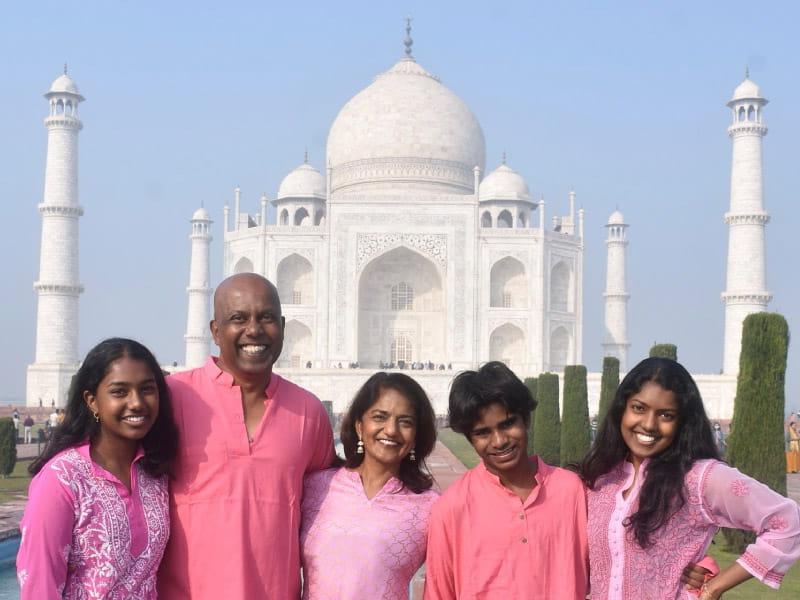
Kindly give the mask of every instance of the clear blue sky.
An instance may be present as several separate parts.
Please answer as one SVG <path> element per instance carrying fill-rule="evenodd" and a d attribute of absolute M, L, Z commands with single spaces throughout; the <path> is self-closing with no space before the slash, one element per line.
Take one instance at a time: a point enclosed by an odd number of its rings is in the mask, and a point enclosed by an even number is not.
<path fill-rule="evenodd" d="M 768 288 L 775 295 L 770 309 L 783 313 L 794 331 L 800 323 L 798 260 L 797 160 L 800 123 L 794 106 L 800 97 L 799 7 L 794 3 L 608 2 L 301 2 L 98 2 L 17 2 L 5 7 L 0 25 L 0 71 L 4 80 L 0 100 L 0 186 L 4 220 L 0 240 L 3 343 L 0 352 L 1 398 L 22 400 L 26 365 L 33 361 L 40 222 L 36 207 L 41 200 L 45 153 L 45 92 L 66 61 L 84 97 L 80 146 L 81 256 L 81 352 L 110 334 L 137 337 L 153 348 L 162 362 L 182 361 L 189 257 L 188 218 L 202 202 L 215 218 L 212 280 L 220 278 L 222 207 L 238 183 L 243 189 L 244 207 L 254 212 L 262 190 L 273 198 L 282 177 L 300 162 L 307 146 L 313 164 L 322 168 L 327 131 L 341 105 L 401 56 L 405 15 L 414 17 L 414 57 L 468 103 L 482 124 L 487 142 L 487 168 L 496 167 L 505 149 L 510 165 L 524 175 L 535 196 L 544 193 L 550 214 L 566 211 L 567 190 L 573 185 L 587 214 L 584 309 L 584 361 L 591 371 L 600 368 L 605 248 L 603 223 L 617 206 L 629 222 L 629 329 L 632 358 L 644 356 L 653 341 L 677 343 L 680 358 L 692 372 L 718 372 L 722 363 L 723 292 L 727 233 L 722 217 L 729 203 L 730 146 L 726 103 L 747 66 L 770 103 L 764 116 L 771 130 L 765 141 L 765 206 L 773 218 L 767 229 Z M 797 350 L 791 349 L 787 403 L 800 407 Z"/>

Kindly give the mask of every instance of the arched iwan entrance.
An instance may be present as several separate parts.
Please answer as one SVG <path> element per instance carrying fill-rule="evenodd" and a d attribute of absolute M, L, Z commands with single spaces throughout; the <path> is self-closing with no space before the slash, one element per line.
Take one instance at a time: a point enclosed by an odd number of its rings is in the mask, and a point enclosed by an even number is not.
<path fill-rule="evenodd" d="M 277 286 L 280 299 L 282 304 L 287 305 L 306 304 L 304 305 L 314 304 L 313 269 L 311 264 L 306 258 L 294 253 L 285 258 L 279 263 L 277 271 Z"/>
<path fill-rule="evenodd" d="M 298 368 L 305 367 L 307 362 L 313 359 L 313 352 L 312 335 L 311 331 L 305 324 L 293 319 L 286 323 L 284 335 L 284 343 L 279 362 L 279 366 L 284 367 Z"/>
<path fill-rule="evenodd" d="M 526 352 L 525 337 L 523 331 L 518 327 L 509 323 L 497 327 L 491 334 L 490 339 L 490 360 L 504 362 L 510 369 L 519 371 L 526 362 Z"/>

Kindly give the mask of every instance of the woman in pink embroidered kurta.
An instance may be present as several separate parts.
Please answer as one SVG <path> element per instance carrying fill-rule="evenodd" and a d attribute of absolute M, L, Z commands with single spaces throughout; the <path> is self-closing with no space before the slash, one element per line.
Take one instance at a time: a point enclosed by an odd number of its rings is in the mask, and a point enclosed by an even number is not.
<path fill-rule="evenodd" d="M 685 565 L 702 558 L 719 526 L 753 530 L 759 535 L 732 566 L 708 581 L 701 592 L 701 599 L 713 599 L 752 576 L 777 589 L 784 574 L 800 555 L 800 507 L 718 459 L 710 425 L 694 381 L 681 365 L 668 359 L 649 358 L 631 370 L 621 384 L 593 447 L 580 467 L 587 486 L 591 598 L 615 600 L 692 598 L 679 581 Z"/>
<path fill-rule="evenodd" d="M 64 423 L 55 430 L 45 452 L 29 468 L 35 475 L 29 490 L 29 499 L 21 525 L 22 539 L 16 563 L 21 600 L 61 598 L 72 599 L 130 599 L 153 600 L 157 597 L 155 577 L 169 534 L 169 513 L 166 476 L 177 445 L 165 380 L 156 359 L 143 345 L 131 340 L 116 338 L 103 341 L 90 351 L 72 382 Z"/>
<path fill-rule="evenodd" d="M 422 388 L 407 375 L 396 373 L 377 373 L 368 380 L 357 394 L 342 424 L 341 437 L 346 457 L 345 466 L 314 473 L 306 477 L 302 505 L 301 546 L 305 600 L 355 600 L 379 598 L 383 600 L 404 600 L 408 598 L 409 582 L 425 558 L 428 516 L 438 494 L 431 490 L 432 479 L 420 469 L 435 444 L 435 425 L 433 409 Z"/>

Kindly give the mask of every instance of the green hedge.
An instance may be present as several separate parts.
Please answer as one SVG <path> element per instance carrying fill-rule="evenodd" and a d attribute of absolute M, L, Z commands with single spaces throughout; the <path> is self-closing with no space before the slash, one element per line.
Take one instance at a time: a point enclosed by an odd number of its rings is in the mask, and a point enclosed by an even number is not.
<path fill-rule="evenodd" d="M 9 417 L 4 418 L 0 418 L 0 475 L 4 478 L 13 472 L 17 460 L 16 437 L 17 432 L 12 419 Z"/>
<path fill-rule="evenodd" d="M 528 434 L 528 444 L 527 451 L 528 455 L 534 454 L 534 447 L 533 443 L 534 437 L 534 428 L 536 412 L 535 407 L 530 416 L 530 422 Z M 537 394 L 537 378 L 533 377 L 525 378 L 524 383 L 530 392 L 535 404 L 536 404 Z"/>
<path fill-rule="evenodd" d="M 773 313 L 756 313 L 746 317 L 743 324 L 739 371 L 731 432 L 727 440 L 726 460 L 744 473 L 762 482 L 781 494 L 786 495 L 786 484 L 784 440 L 785 377 L 789 337 L 788 325 L 783 316 Z M 753 534 L 736 530 L 725 530 L 725 537 L 731 550 L 740 553 L 754 538 Z"/>
<path fill-rule="evenodd" d="M 540 456 L 546 463 L 557 466 L 560 462 L 560 433 L 558 376 L 553 373 L 543 373 L 538 377 L 537 386 L 537 397 L 538 403 L 534 428 L 534 452 Z"/>
<path fill-rule="evenodd" d="M 589 450 L 590 440 L 587 382 L 587 368 L 582 365 L 565 366 L 564 377 L 564 396 L 560 443 L 560 458 L 562 466 L 580 461 Z"/>
<path fill-rule="evenodd" d="M 666 343 L 656 343 L 651 347 L 649 356 L 652 357 L 668 358 L 677 361 L 677 345 Z"/>
<path fill-rule="evenodd" d="M 597 419 L 598 430 L 602 424 L 606 414 L 613 401 L 615 394 L 620 382 L 620 362 L 616 357 L 606 356 L 603 360 L 603 365 L 601 381 L 601 389 Z"/>

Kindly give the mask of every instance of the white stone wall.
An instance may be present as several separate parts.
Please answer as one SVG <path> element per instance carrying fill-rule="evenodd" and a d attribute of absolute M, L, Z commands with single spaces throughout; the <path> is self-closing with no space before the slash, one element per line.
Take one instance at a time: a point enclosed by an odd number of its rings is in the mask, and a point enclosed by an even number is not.
<path fill-rule="evenodd" d="M 209 324 L 211 317 L 210 300 L 213 289 L 210 284 L 210 245 L 212 238 L 210 231 L 211 220 L 201 219 L 192 219 L 190 278 L 187 290 L 188 298 L 187 324 L 185 337 L 186 349 L 186 367 L 191 368 L 201 366 L 206 360 L 210 352 L 211 335 L 209 329 Z"/>
<path fill-rule="evenodd" d="M 606 287 L 604 295 L 605 304 L 604 321 L 605 328 L 603 344 L 604 356 L 610 356 L 618 358 L 620 362 L 620 369 L 624 371 L 627 367 L 627 356 L 629 344 L 627 337 L 627 303 L 628 299 L 626 279 L 626 225 L 608 225 L 607 252 L 607 260 Z"/>

